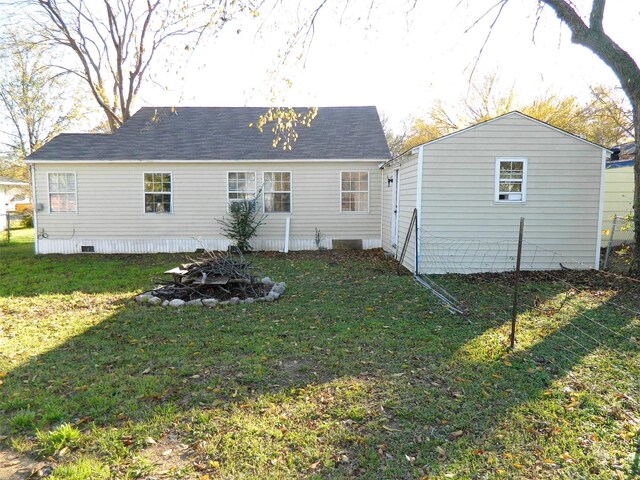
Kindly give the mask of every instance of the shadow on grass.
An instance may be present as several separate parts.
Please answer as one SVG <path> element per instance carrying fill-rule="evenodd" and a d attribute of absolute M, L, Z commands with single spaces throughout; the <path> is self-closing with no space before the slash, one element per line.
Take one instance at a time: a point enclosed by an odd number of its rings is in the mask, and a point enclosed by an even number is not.
<path fill-rule="evenodd" d="M 8 372 L 0 402 L 4 433 L 27 443 L 33 452 L 40 447 L 29 438 L 37 429 L 48 429 L 62 422 L 71 422 L 86 433 L 76 452 L 94 451 L 116 470 L 134 468 L 136 453 L 144 449 L 146 436 L 160 437 L 170 430 L 190 446 L 194 461 L 207 460 L 201 471 L 219 475 L 401 478 L 452 473 L 460 476 L 490 473 L 495 467 L 482 452 L 509 453 L 511 446 L 501 437 L 513 410 L 527 404 L 545 400 L 548 388 L 598 347 L 594 341 L 580 355 L 565 359 L 557 355 L 566 345 L 570 322 L 591 329 L 576 316 L 529 347 L 511 354 L 506 365 L 504 345 L 481 346 L 497 322 L 488 310 L 473 323 L 447 314 L 421 287 L 376 263 L 275 258 L 257 262 L 270 265 L 269 274 L 288 283 L 288 292 L 277 304 L 258 304 L 209 310 L 191 308 L 171 310 L 142 307 L 129 303 L 96 326 Z M 612 316 L 611 328 L 623 329 L 628 319 Z M 592 310 L 593 315 L 611 316 L 605 305 Z M 513 435 L 528 435 L 525 425 L 520 425 Z M 545 442 L 545 433 L 531 437 Z"/>

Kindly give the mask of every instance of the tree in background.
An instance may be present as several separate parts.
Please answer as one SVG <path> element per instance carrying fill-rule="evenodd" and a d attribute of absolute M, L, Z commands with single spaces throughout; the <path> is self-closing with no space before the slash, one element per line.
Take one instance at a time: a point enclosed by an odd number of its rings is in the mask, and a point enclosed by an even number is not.
<path fill-rule="evenodd" d="M 49 46 L 70 53 L 76 63 L 63 62 L 60 68 L 81 78 L 89 89 L 93 98 L 105 116 L 110 130 L 114 131 L 131 116 L 134 101 L 149 74 L 150 68 L 156 59 L 169 53 L 168 47 L 172 40 L 181 40 L 180 48 L 187 51 L 195 47 L 205 35 L 217 32 L 237 14 L 247 11 L 256 16 L 261 0 L 166 0 L 105 0 L 98 5 L 86 0 L 27 0 L 34 9 L 32 16 L 37 22 L 38 33 Z"/>
<path fill-rule="evenodd" d="M 527 115 L 601 145 L 610 147 L 621 143 L 631 138 L 632 123 L 624 98 L 613 88 L 601 86 L 593 87 L 591 99 L 581 104 L 575 96 L 563 97 L 556 94 L 549 94 L 525 105 L 518 101 L 513 88 L 503 93 L 496 88 L 496 75 L 491 75 L 482 81 L 479 86 L 472 85 L 470 95 L 460 100 L 456 106 L 448 107 L 441 101 L 437 102 L 425 118 L 414 117 L 409 120 L 405 127 L 406 132 L 398 136 L 388 133 L 391 138 L 392 152 L 395 156 L 416 146 L 469 126 L 494 118 L 514 110 L 518 110 Z"/>
<path fill-rule="evenodd" d="M 74 92 L 73 84 L 66 75 L 54 71 L 49 65 L 50 57 L 43 46 L 18 37 L 15 33 L 10 33 L 3 39 L 0 50 L 0 116 L 7 127 L 1 132 L 9 139 L 3 144 L 7 156 L 0 164 L 0 175 L 28 181 L 28 168 L 23 163 L 24 158 L 55 136 L 78 122 L 83 115 L 82 102 Z"/>

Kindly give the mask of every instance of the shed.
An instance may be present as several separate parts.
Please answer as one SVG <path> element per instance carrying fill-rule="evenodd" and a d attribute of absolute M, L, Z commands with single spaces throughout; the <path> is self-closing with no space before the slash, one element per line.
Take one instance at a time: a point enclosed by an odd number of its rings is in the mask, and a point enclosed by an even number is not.
<path fill-rule="evenodd" d="M 257 209 L 268 216 L 251 245 L 258 250 L 297 250 L 335 247 L 348 244 L 368 248 L 380 248 L 381 174 L 378 165 L 389 160 L 390 156 L 376 107 L 320 107 L 310 128 L 300 126 L 298 139 L 290 151 L 272 147 L 273 135 L 268 126 L 263 133 L 247 126 L 267 112 L 268 108 L 252 107 L 186 107 L 142 108 L 113 134 L 61 134 L 26 159 L 32 170 L 37 253 L 79 253 L 83 251 L 111 253 L 191 252 L 197 249 L 224 250 L 229 244 L 216 220 L 228 215 L 230 206 L 237 200 L 255 199 Z"/>
<path fill-rule="evenodd" d="M 523 269 L 550 270 L 563 268 L 598 268 L 601 242 L 600 227 L 602 221 L 605 162 L 609 151 L 605 148 L 515 111 L 418 146 L 383 165 L 382 247 L 399 258 L 406 243 L 403 266 L 418 274 L 465 273 L 514 270 L 520 218 L 524 218 Z M 407 232 L 415 209 L 417 228 Z"/>

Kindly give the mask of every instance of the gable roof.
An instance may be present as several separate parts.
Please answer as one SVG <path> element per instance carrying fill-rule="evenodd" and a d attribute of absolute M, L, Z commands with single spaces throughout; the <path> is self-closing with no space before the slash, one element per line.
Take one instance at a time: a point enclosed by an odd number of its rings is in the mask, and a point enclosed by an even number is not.
<path fill-rule="evenodd" d="M 255 128 L 248 128 L 249 123 L 256 123 L 259 117 L 267 112 L 268 107 L 183 107 L 141 108 L 113 134 L 60 134 L 26 159 L 27 163 L 62 161 L 78 162 L 131 161 L 281 160 L 389 159 L 390 155 L 376 107 L 361 107 L 320 107 L 310 127 L 298 127 L 299 138 L 290 151 L 272 147 L 273 135 L 268 124 L 262 133 Z M 295 111 L 306 112 L 306 107 Z"/>
<path fill-rule="evenodd" d="M 562 134 L 611 153 L 611 150 L 601 145 L 597 144 L 565 130 L 559 128 L 518 111 L 515 110 L 493 118 L 470 126 L 456 131 L 421 144 L 417 145 L 398 155 L 388 162 L 389 163 L 396 159 L 401 157 L 423 146 L 427 146 L 459 135 L 471 130 L 475 129 L 507 117 L 514 116 L 525 118 L 545 127 L 552 129 Z"/>

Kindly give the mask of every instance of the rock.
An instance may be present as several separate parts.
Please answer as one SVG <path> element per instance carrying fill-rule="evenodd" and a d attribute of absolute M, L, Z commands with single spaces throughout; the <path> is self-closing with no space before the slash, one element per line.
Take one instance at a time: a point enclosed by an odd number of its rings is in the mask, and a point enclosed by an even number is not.
<path fill-rule="evenodd" d="M 169 304 L 169 300 L 164 300 L 161 305 L 163 307 L 167 307 Z"/>
<path fill-rule="evenodd" d="M 202 299 L 195 299 L 193 300 L 187 301 L 185 305 L 188 306 L 202 306 L 203 304 L 203 303 Z"/>
<path fill-rule="evenodd" d="M 268 277 L 264 277 L 261 281 L 264 285 L 270 287 L 274 285 L 274 282 Z"/>
<path fill-rule="evenodd" d="M 217 299 L 212 298 L 202 299 L 202 304 L 206 307 L 214 307 L 219 303 Z"/>
<path fill-rule="evenodd" d="M 255 298 L 255 302 L 263 302 L 265 301 L 265 297 L 257 297 L 259 298 Z"/>
<path fill-rule="evenodd" d="M 274 285 L 271 290 L 271 293 L 283 294 L 285 290 L 285 287 L 283 283 L 278 283 Z"/>
<path fill-rule="evenodd" d="M 240 299 L 237 297 L 233 297 L 227 302 L 231 305 L 236 305 L 240 303 Z"/>
<path fill-rule="evenodd" d="M 255 299 L 251 297 L 247 298 L 244 301 L 245 304 L 250 304 L 255 302 Z"/>
<path fill-rule="evenodd" d="M 221 305 L 228 305 L 229 303 L 229 301 L 223 301 L 218 303 Z"/>
<path fill-rule="evenodd" d="M 264 297 L 263 296 L 265 302 L 272 302 L 277 299 L 276 298 L 275 295 L 274 297 L 271 293 Z"/>
<path fill-rule="evenodd" d="M 148 304 L 153 305 L 158 305 L 162 304 L 163 300 L 159 297 L 153 296 L 151 296 L 147 301 Z"/>
<path fill-rule="evenodd" d="M 144 293 L 135 297 L 135 301 L 139 304 L 143 304 L 148 302 L 148 301 L 153 295 L 150 293 Z"/>
<path fill-rule="evenodd" d="M 273 297 L 276 301 L 281 295 L 281 293 L 275 292 L 273 290 L 267 295 Z"/>
<path fill-rule="evenodd" d="M 180 299 L 174 299 L 169 302 L 169 306 L 174 307 L 180 307 L 184 306 L 186 302 Z"/>

